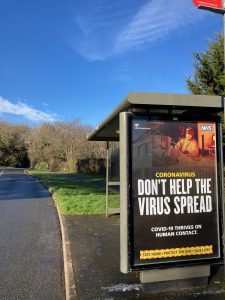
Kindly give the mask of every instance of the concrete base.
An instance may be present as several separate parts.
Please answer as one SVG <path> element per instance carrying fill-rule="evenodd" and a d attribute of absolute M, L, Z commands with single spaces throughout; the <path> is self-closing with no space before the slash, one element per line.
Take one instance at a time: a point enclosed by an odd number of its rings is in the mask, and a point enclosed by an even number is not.
<path fill-rule="evenodd" d="M 197 278 L 178 280 L 167 281 L 151 283 L 146 283 L 142 284 L 142 288 L 143 292 L 149 293 L 158 292 L 163 292 L 176 291 L 188 289 L 194 290 L 192 289 L 203 289 L 207 287 L 208 285 L 208 277 L 203 277 L 201 278 Z"/>
<path fill-rule="evenodd" d="M 210 275 L 210 265 L 200 265 L 198 266 L 183 267 L 177 268 L 163 269 L 144 271 L 140 272 L 140 280 L 142 284 L 143 290 L 147 292 L 166 291 L 172 290 L 198 288 L 203 288 L 207 287 L 208 283 L 208 278 Z"/>
<path fill-rule="evenodd" d="M 156 282 L 175 280 L 194 278 L 205 277 L 209 277 L 210 275 L 210 265 L 199 265 L 195 266 L 185 267 L 180 267 L 164 269 L 159 269 L 144 271 L 140 272 L 140 279 L 141 283 Z"/>

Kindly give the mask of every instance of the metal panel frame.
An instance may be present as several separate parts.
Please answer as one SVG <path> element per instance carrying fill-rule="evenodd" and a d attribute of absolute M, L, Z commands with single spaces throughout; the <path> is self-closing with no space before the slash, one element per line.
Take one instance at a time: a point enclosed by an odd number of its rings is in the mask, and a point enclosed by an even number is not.
<path fill-rule="evenodd" d="M 105 201 L 106 199 L 105 205 L 105 209 L 106 217 L 108 217 L 115 214 L 119 214 L 120 212 L 120 208 L 109 208 L 109 186 L 120 186 L 120 182 L 113 182 L 109 181 L 109 141 L 107 141 L 106 144 L 106 194 Z"/>
<path fill-rule="evenodd" d="M 222 184 L 221 182 L 222 188 L 221 194 L 223 201 L 222 200 L 223 218 L 223 222 L 222 226 L 223 232 L 223 241 L 222 239 L 223 245 L 223 256 L 224 264 L 223 262 L 224 268 L 225 266 L 225 207 L 224 190 L 224 175 L 223 152 L 223 146 L 222 129 L 222 122 L 220 125 L 220 130 L 221 134 L 220 138 L 221 150 L 221 178 Z M 224 104 L 224 122 L 225 123 L 225 102 L 225 98 L 223 98 Z M 225 278 L 225 268 L 224 269 L 224 280 Z M 225 124 L 224 125 L 223 123 L 224 128 L 225 126 Z"/>
<path fill-rule="evenodd" d="M 121 182 L 120 201 L 121 212 L 120 223 L 120 264 L 122 273 L 127 273 L 131 271 L 130 260 L 129 237 L 130 231 L 128 227 L 129 226 L 129 205 L 130 187 L 131 189 L 129 178 L 130 174 L 129 173 L 130 166 L 129 165 L 129 117 L 133 114 L 128 112 L 121 112 L 120 115 L 120 173 Z M 225 236 L 224 238 L 225 219 L 224 210 L 225 212 L 224 203 L 223 167 L 222 144 L 222 133 L 221 122 L 216 121 L 220 128 L 218 128 L 219 140 L 218 147 L 220 148 L 218 152 L 218 156 L 220 160 L 220 165 L 217 166 L 221 169 L 220 176 L 221 182 L 217 184 L 220 188 L 219 191 L 221 194 L 218 201 L 222 207 L 222 219 L 219 214 L 219 220 L 222 224 L 221 228 L 223 237 L 220 236 L 221 243 L 224 242 Z M 223 247 L 223 251 L 221 253 L 221 257 L 217 260 L 221 265 L 222 259 L 225 264 L 225 247 Z M 170 264 L 164 266 L 164 269 L 172 269 L 179 265 L 179 263 L 174 264 L 170 263 Z M 196 262 L 192 261 L 188 263 L 194 267 L 196 265 L 201 266 L 202 261 Z M 131 269 L 138 271 L 145 272 L 146 267 Z M 147 267 L 151 269 L 159 268 L 158 264 L 157 266 L 152 265 Z M 180 265 L 185 268 L 186 261 Z M 218 263 L 212 259 L 211 264 Z M 181 270 L 181 267 L 178 269 Z"/>
<path fill-rule="evenodd" d="M 127 117 L 129 113 L 122 112 L 120 115 L 120 183 L 121 181 L 120 188 L 120 269 L 122 273 L 128 273 L 128 196 L 129 192 L 128 187 L 128 159 L 127 161 L 128 155 L 127 156 L 128 146 L 128 119 Z"/>

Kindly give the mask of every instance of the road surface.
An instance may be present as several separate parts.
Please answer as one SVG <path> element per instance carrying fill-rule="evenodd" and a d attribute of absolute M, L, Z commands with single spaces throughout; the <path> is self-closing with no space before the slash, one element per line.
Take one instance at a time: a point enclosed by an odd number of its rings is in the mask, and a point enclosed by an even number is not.
<path fill-rule="evenodd" d="M 29 176 L 21 169 L 0 169 L 0 299 L 21 299 L 50 300 L 65 299 L 63 269 L 62 250 L 59 223 L 53 201 L 48 192 L 37 180 Z"/>

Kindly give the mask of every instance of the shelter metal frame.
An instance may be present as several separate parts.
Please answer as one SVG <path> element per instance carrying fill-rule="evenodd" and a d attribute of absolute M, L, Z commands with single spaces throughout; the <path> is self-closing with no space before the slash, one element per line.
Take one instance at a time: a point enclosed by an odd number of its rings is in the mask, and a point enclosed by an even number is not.
<path fill-rule="evenodd" d="M 211 115 L 214 116 L 219 114 L 217 113 L 225 113 L 224 97 L 218 96 L 195 95 L 175 94 L 168 94 L 141 92 L 130 92 L 125 98 L 112 112 L 103 122 L 99 124 L 96 128 L 87 138 L 93 141 L 120 141 L 120 208 L 121 212 L 120 221 L 120 233 L 121 271 L 126 274 L 129 270 L 128 259 L 128 245 L 127 210 L 127 197 L 128 193 L 127 180 L 126 142 L 127 134 L 127 128 L 125 123 L 124 112 L 129 113 L 148 114 L 156 116 L 159 115 L 171 115 L 175 121 L 177 116 L 190 117 L 190 119 L 194 116 L 201 116 L 202 117 Z M 190 274 L 186 275 L 187 267 L 182 268 L 179 268 L 179 273 L 177 278 L 187 278 L 194 277 L 196 270 L 196 266 L 192 266 L 188 272 Z M 141 272 L 140 277 L 142 282 L 146 282 L 152 275 L 151 270 Z M 162 270 L 153 270 L 156 277 L 159 276 L 163 282 L 163 280 L 168 280 L 168 276 L 164 274 Z M 208 276 L 209 268 L 199 265 L 201 276 Z M 222 170 L 220 179 L 222 188 L 221 194 L 221 198 L 224 199 L 223 176 Z M 223 222 L 222 227 L 224 228 L 225 221 L 224 218 L 224 201 L 222 205 Z M 110 183 L 108 180 L 108 174 L 106 174 L 106 182 L 107 194 Z M 225 256 L 224 237 L 223 238 L 223 260 Z M 220 169 L 223 170 L 223 163 L 222 152 Z M 222 145 L 222 136 L 220 141 Z"/>

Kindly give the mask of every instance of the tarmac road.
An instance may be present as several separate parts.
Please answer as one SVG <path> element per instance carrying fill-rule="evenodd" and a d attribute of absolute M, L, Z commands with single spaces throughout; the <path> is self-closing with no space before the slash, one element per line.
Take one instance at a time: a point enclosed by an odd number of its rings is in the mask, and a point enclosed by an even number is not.
<path fill-rule="evenodd" d="M 24 173 L 23 169 L 0 169 L 0 299 L 15 299 L 56 300 L 65 298 L 63 266 L 60 231 L 56 210 L 52 199 L 50 195 L 40 182 Z"/>

